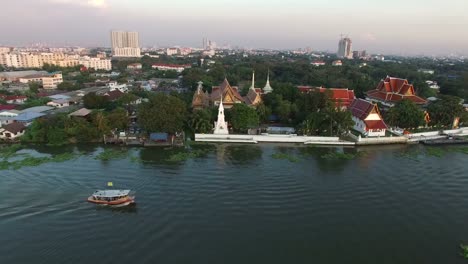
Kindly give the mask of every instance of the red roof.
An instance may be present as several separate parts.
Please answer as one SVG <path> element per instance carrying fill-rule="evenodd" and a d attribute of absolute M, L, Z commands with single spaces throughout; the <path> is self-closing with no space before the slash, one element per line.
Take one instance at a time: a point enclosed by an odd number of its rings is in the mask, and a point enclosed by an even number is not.
<path fill-rule="evenodd" d="M 368 130 L 383 129 L 387 129 L 387 125 L 385 124 L 383 120 L 364 120 L 364 123 L 366 124 L 366 128 L 367 132 Z"/>
<path fill-rule="evenodd" d="M 372 99 L 374 99 L 385 102 L 389 102 L 394 103 L 400 101 L 404 99 L 408 99 L 418 104 L 424 104 L 428 101 L 416 95 L 413 85 L 408 83 L 409 82 L 405 79 L 396 78 L 387 76 L 386 80 L 382 80 L 379 84 L 376 89 L 367 92 L 367 96 Z"/>
<path fill-rule="evenodd" d="M 348 110 L 351 111 L 352 115 L 362 120 L 363 120 L 373 111 L 371 110 L 376 110 L 378 114 L 378 109 L 376 105 L 368 101 L 359 98 L 359 99 L 354 100 L 349 107 Z"/>
<path fill-rule="evenodd" d="M 302 86 L 298 86 L 299 91 L 303 93 L 307 93 L 311 91 L 325 92 L 329 91 L 329 99 L 333 101 L 334 101 L 336 107 L 342 106 L 343 107 L 348 107 L 355 98 L 355 95 L 353 90 L 349 90 L 348 88 L 328 88 L 320 87 Z"/>
<path fill-rule="evenodd" d="M 4 100 L 8 101 L 12 100 L 16 100 L 27 99 L 27 96 L 17 95 L 11 95 L 3 97 Z"/>
<path fill-rule="evenodd" d="M 16 106 L 14 105 L 0 105 L 0 111 L 5 110 L 11 110 L 15 109 Z"/>
<path fill-rule="evenodd" d="M 108 100 L 113 101 L 119 99 L 122 95 L 123 97 L 124 93 L 117 89 L 106 93 L 105 96 L 106 96 Z"/>
<path fill-rule="evenodd" d="M 361 120 L 366 124 L 366 130 L 382 129 L 386 129 L 388 127 L 383 120 L 378 109 L 377 105 L 363 99 L 355 99 L 351 104 L 348 109 L 352 114 L 352 115 Z M 378 120 L 365 120 L 372 112 L 378 115 L 380 119 Z"/>

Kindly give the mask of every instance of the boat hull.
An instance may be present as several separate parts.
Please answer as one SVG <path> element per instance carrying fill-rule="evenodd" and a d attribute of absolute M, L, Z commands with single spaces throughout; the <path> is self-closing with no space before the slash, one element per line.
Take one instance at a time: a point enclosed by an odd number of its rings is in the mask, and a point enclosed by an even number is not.
<path fill-rule="evenodd" d="M 135 198 L 134 196 L 123 199 L 113 201 L 109 201 L 97 200 L 93 199 L 93 196 L 89 196 L 87 200 L 88 202 L 100 205 L 108 206 L 119 207 L 126 206 L 135 203 Z"/>

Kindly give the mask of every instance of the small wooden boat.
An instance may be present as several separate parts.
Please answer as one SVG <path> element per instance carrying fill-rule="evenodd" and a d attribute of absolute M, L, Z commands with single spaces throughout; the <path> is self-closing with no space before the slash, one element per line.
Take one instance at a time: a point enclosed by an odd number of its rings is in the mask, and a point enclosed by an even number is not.
<path fill-rule="evenodd" d="M 95 203 L 95 204 L 115 206 L 117 207 L 122 206 L 127 206 L 127 205 L 135 203 L 135 196 L 130 196 L 130 190 L 96 190 L 92 195 L 87 198 L 88 202 Z"/>

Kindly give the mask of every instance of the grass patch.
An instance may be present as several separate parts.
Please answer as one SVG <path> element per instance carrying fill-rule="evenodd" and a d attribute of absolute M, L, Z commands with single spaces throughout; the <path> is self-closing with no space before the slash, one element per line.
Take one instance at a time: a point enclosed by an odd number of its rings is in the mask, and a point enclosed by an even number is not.
<path fill-rule="evenodd" d="M 198 149 L 199 150 L 194 150 L 181 152 L 175 153 L 169 156 L 169 158 L 165 161 L 172 162 L 180 162 L 185 161 L 189 159 L 192 159 L 199 158 L 207 154 L 210 150 L 206 150 Z"/>
<path fill-rule="evenodd" d="M 53 162 L 64 162 L 73 159 L 77 156 L 77 154 L 69 153 L 65 153 L 49 157 L 39 157 L 27 156 L 23 159 L 11 162 L 7 160 L 0 161 L 0 170 L 5 170 L 12 169 L 16 170 L 21 168 L 24 167 L 32 167 L 41 165 L 46 163 Z"/>
<path fill-rule="evenodd" d="M 297 157 L 289 154 L 283 153 L 273 153 L 271 157 L 275 159 L 278 159 L 287 160 L 291 162 L 297 162 L 300 160 Z"/>
<path fill-rule="evenodd" d="M 110 149 L 105 149 L 104 151 L 98 154 L 95 158 L 95 159 L 103 161 L 107 161 L 115 159 L 122 159 L 126 157 L 127 157 L 127 151 Z"/>
<path fill-rule="evenodd" d="M 16 152 L 22 149 L 24 147 L 20 144 L 14 144 L 4 147 L 0 148 L 0 158 L 7 159 L 16 155 Z"/>
<path fill-rule="evenodd" d="M 441 148 L 432 147 L 428 147 L 425 149 L 426 155 L 436 157 L 442 157 L 447 151 Z"/>

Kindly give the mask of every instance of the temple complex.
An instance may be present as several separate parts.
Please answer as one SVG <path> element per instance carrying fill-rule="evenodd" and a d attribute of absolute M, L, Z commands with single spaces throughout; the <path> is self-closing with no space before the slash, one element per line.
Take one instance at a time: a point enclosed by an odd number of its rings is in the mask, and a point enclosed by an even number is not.
<path fill-rule="evenodd" d="M 198 86 L 193 96 L 192 103 L 192 108 L 195 110 L 202 109 L 206 108 L 210 106 L 216 106 L 220 105 L 222 98 L 223 107 L 226 109 L 230 109 L 236 104 L 243 103 L 249 106 L 255 107 L 259 105 L 262 101 L 262 95 L 270 93 L 274 90 L 273 89 L 270 84 L 269 79 L 269 73 L 268 75 L 266 84 L 264 88 L 255 88 L 255 72 L 252 75 L 252 82 L 248 92 L 246 96 L 241 96 L 239 92 L 239 88 L 236 86 L 231 86 L 226 78 L 224 80 L 219 86 L 213 86 L 211 94 L 208 94 L 208 92 L 203 92 L 202 82 L 198 82 Z"/>

